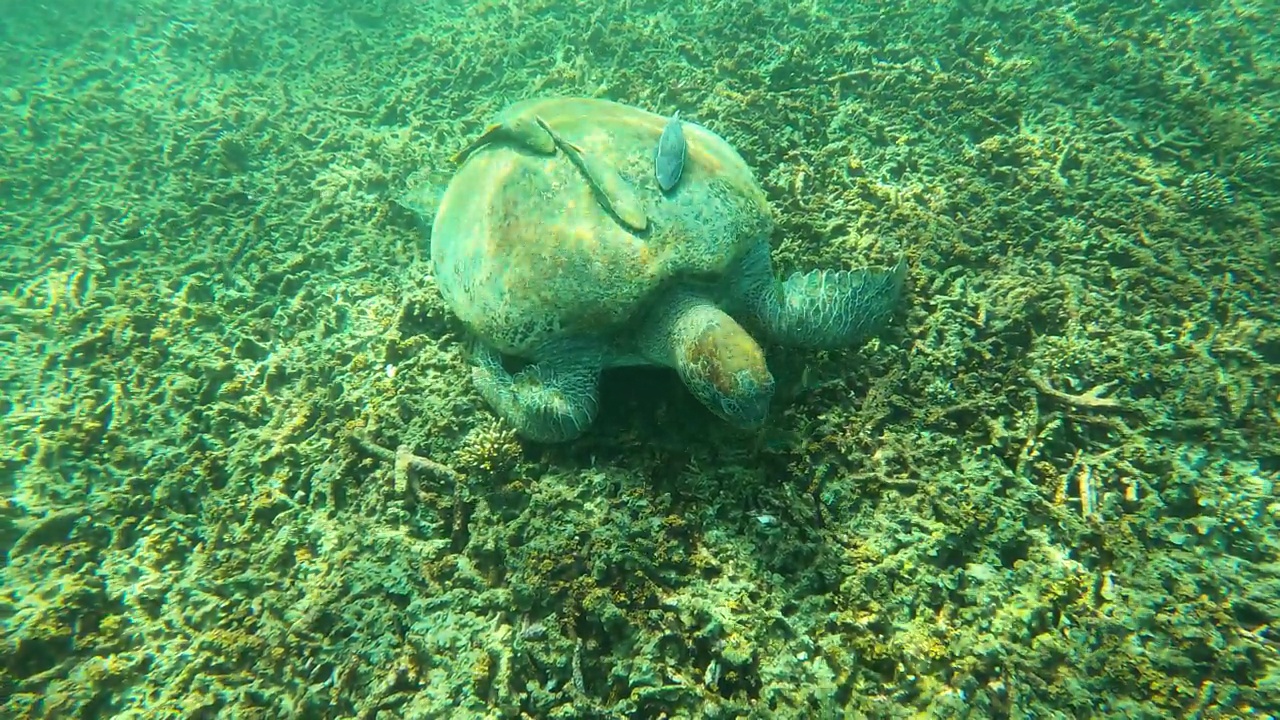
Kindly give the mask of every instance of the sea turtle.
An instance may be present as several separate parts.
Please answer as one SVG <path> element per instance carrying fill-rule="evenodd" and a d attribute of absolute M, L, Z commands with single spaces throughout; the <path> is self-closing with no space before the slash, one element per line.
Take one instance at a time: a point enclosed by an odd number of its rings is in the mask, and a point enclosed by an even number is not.
<path fill-rule="evenodd" d="M 563 441 L 577 437 L 592 424 L 597 412 L 599 375 L 605 367 L 651 363 L 675 369 L 693 394 L 717 415 L 740 427 L 757 427 L 765 418 L 775 385 L 757 338 L 792 346 L 828 349 L 852 345 L 887 321 L 899 298 L 906 266 L 880 270 L 819 270 L 777 281 L 770 262 L 769 238 L 775 222 L 763 191 L 745 162 L 724 139 L 695 123 L 682 122 L 687 152 L 679 184 L 664 194 L 653 171 L 654 151 L 668 119 L 637 108 L 601 99 L 549 98 L 518 102 L 502 112 L 481 141 L 473 142 L 441 197 L 430 235 L 433 273 L 444 300 L 476 337 L 471 350 L 474 383 L 480 395 L 523 436 L 536 441 Z"/>

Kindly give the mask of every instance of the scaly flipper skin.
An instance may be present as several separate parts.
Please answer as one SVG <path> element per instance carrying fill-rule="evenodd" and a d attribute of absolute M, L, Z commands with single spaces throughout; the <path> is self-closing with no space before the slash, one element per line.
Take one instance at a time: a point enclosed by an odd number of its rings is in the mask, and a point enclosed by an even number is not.
<path fill-rule="evenodd" d="M 598 384 L 602 358 L 599 350 L 581 343 L 573 343 L 571 347 L 548 349 L 538 362 L 513 375 L 504 368 L 499 353 L 486 346 L 475 347 L 472 352 L 474 386 L 484 400 L 522 435 L 537 442 L 561 442 L 577 438 L 593 423 L 598 407 Z"/>
<path fill-rule="evenodd" d="M 887 270 L 862 269 L 850 271 L 817 270 L 802 274 L 797 272 L 781 283 L 774 278 L 767 245 L 763 243 L 744 260 L 742 278 L 744 295 L 749 307 L 771 339 L 783 345 L 813 349 L 833 349 L 851 346 L 880 330 L 888 321 L 900 299 L 906 275 L 906 263 L 902 262 Z"/>
<path fill-rule="evenodd" d="M 765 420 L 774 390 L 774 380 L 767 367 L 763 351 L 751 336 L 731 317 L 709 300 L 690 293 L 678 293 L 656 310 L 642 329 L 638 338 L 641 351 L 652 362 L 674 368 L 692 393 L 714 413 L 738 427 L 755 429 Z"/>

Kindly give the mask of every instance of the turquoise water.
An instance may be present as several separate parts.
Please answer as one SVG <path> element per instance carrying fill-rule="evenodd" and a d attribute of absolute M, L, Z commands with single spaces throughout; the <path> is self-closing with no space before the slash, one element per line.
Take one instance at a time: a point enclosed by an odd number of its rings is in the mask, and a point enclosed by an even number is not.
<path fill-rule="evenodd" d="M 724 3 L 52 3 L 0 7 L 0 487 L 0 717 L 450 718 L 1271 717 L 1280 711 L 1280 321 L 1280 164 L 1275 3 Z M 675 190 L 658 191 L 645 144 L 599 143 L 600 117 L 548 123 L 585 154 L 576 164 L 515 132 L 478 148 L 466 164 L 505 159 L 558 183 L 515 219 L 541 211 L 543 224 L 501 248 L 496 266 L 567 257 L 546 238 L 581 217 L 586 254 L 541 275 L 566 303 L 587 256 L 611 269 L 587 291 L 654 277 L 658 289 L 591 326 L 608 348 L 634 350 L 666 291 L 692 288 L 743 328 L 695 346 L 713 371 L 765 362 L 774 386 L 763 424 L 743 430 L 708 409 L 672 368 L 603 369 L 591 423 L 567 443 L 525 438 L 518 413 L 476 390 L 472 371 L 495 341 L 462 321 L 431 256 L 433 221 L 462 151 L 520 99 L 596 97 L 687 122 L 688 162 Z M 776 275 L 906 265 L 904 295 L 871 336 L 826 350 L 782 347 L 733 296 L 740 273 L 668 277 L 658 246 L 675 252 L 748 226 L 766 235 Z M 666 235 L 663 209 L 731 175 L 710 165 L 700 127 L 724 140 L 750 171 L 701 207 L 735 207 Z M 653 227 L 616 222 L 637 205 Z M 505 357 L 506 372 L 543 357 Z"/>

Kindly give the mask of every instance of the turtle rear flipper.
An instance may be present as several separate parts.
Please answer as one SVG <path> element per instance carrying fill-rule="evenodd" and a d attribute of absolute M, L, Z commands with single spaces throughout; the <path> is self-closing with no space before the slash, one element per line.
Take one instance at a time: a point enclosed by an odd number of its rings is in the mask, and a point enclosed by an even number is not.
<path fill-rule="evenodd" d="M 429 232 L 449 181 L 449 176 L 439 171 L 427 169 L 415 174 L 410 180 L 406 189 L 392 198 L 393 202 L 417 216 Z"/>
<path fill-rule="evenodd" d="M 555 132 L 542 118 L 537 117 L 537 123 L 553 141 L 556 147 L 568 157 L 584 176 L 601 205 L 632 231 L 644 231 L 647 227 L 648 219 L 643 204 L 635 190 L 611 165 L 567 141 Z"/>

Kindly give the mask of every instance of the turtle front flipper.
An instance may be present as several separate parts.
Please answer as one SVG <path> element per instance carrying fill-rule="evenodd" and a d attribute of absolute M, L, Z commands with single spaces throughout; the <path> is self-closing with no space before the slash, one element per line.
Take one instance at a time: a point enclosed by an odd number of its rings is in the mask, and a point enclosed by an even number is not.
<path fill-rule="evenodd" d="M 486 127 L 482 133 L 453 157 L 455 163 L 460 164 L 479 148 L 494 142 L 508 142 L 540 154 L 549 155 L 555 152 L 556 146 L 546 131 L 528 115 L 517 115 Z"/>
<path fill-rule="evenodd" d="M 820 270 L 793 274 L 785 282 L 778 282 L 773 275 L 766 245 L 762 243 L 748 258 L 740 280 L 745 284 L 743 293 L 760 324 L 774 341 L 787 346 L 816 349 L 834 349 L 852 346 L 881 329 L 888 321 L 900 299 L 906 275 L 906 263 L 902 262 L 887 270 L 860 269 L 856 270 Z"/>
<path fill-rule="evenodd" d="M 486 402 L 523 437 L 540 442 L 560 442 L 578 438 L 594 421 L 598 407 L 598 383 L 603 358 L 599 350 L 577 343 L 560 348 L 548 349 L 541 355 L 542 359 L 513 375 L 504 368 L 499 353 L 486 345 L 473 348 L 472 359 L 476 364 L 472 372 L 474 385 Z"/>
<path fill-rule="evenodd" d="M 600 204 L 624 225 L 634 231 L 644 231 L 647 226 L 647 215 L 639 196 L 631 185 L 608 163 L 570 143 L 553 130 L 541 117 L 536 117 L 536 122 L 559 150 L 565 154 L 584 176 Z"/>

